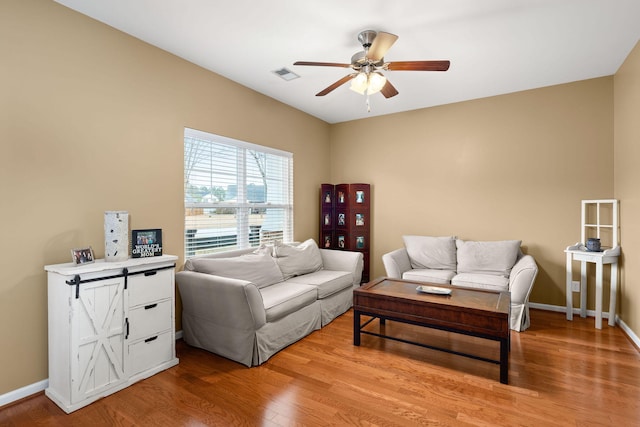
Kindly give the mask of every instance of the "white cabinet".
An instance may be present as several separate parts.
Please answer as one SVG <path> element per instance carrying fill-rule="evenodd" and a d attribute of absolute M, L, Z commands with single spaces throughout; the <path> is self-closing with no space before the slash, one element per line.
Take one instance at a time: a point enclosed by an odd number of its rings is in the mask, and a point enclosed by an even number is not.
<path fill-rule="evenodd" d="M 45 392 L 48 397 L 69 413 L 178 363 L 175 353 L 175 291 L 174 278 L 176 256 L 164 255 L 159 257 L 130 259 L 122 262 L 107 262 L 97 259 L 95 263 L 76 266 L 71 263 L 45 266 L 48 275 L 49 367 L 49 385 Z"/>

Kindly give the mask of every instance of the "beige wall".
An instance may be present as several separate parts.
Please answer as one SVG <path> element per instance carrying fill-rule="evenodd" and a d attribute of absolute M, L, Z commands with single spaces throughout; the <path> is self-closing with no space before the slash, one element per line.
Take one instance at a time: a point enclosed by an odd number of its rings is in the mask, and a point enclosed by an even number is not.
<path fill-rule="evenodd" d="M 163 228 L 164 252 L 182 256 L 183 246 L 183 130 L 185 126 L 293 152 L 295 167 L 295 238 L 300 240 L 316 236 L 317 193 L 319 183 L 329 180 L 328 124 L 236 84 L 48 0 L 3 0 L 0 4 L 0 179 L 0 233 L 2 237 L 0 295 L 0 395 L 47 378 L 47 299 L 44 265 L 70 261 L 70 248 L 92 245 L 98 257 L 104 256 L 103 211 L 108 210 L 129 210 L 131 228 Z"/>
<path fill-rule="evenodd" d="M 527 252 L 536 258 L 540 271 L 530 299 L 535 302 L 563 306 L 565 302 L 565 261 L 563 249 L 580 240 L 580 208 L 582 199 L 613 198 L 613 79 L 608 77 L 529 91 L 335 125 L 331 130 L 333 182 L 368 182 L 372 184 L 372 277 L 384 275 L 381 254 L 401 246 L 403 234 L 435 235 L 456 235 L 463 239 L 521 239 Z"/>
<path fill-rule="evenodd" d="M 615 196 L 620 199 L 621 245 L 623 266 L 619 305 L 620 317 L 636 334 L 640 336 L 640 313 L 638 309 L 640 305 L 640 266 L 638 262 L 640 255 L 640 122 L 637 115 L 640 110 L 640 43 L 633 50 L 616 74 L 614 80 L 614 92 L 615 142 L 614 146 Z"/>

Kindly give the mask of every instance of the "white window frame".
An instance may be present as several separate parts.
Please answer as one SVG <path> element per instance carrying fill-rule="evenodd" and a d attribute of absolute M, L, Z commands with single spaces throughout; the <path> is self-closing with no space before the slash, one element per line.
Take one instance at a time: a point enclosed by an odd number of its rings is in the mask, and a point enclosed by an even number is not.
<path fill-rule="evenodd" d="M 283 214 L 283 227 L 281 240 L 287 242 L 293 242 L 293 154 L 289 152 L 242 141 L 189 128 L 185 128 L 184 133 L 184 196 L 185 210 L 184 245 L 185 259 L 201 254 L 249 248 L 256 245 L 256 240 L 250 241 L 250 235 L 249 218 L 252 211 L 263 209 L 282 210 Z M 208 201 L 191 202 L 187 200 L 188 173 L 187 168 L 187 138 L 218 144 L 222 144 L 238 150 L 236 176 L 237 194 L 236 203 Z M 247 151 L 253 151 L 259 154 L 267 154 L 277 156 L 284 160 L 279 174 L 287 178 L 281 180 L 281 187 L 277 190 L 283 200 L 279 203 L 273 203 L 267 199 L 264 203 L 247 202 Z M 198 243 L 192 232 L 193 224 L 188 223 L 187 211 L 195 209 L 209 209 L 214 210 L 219 208 L 228 209 L 236 209 L 236 245 L 225 245 L 214 248 Z M 269 238 L 263 239 L 261 234 L 260 243 L 269 242 L 274 240 Z M 215 158 L 207 157 L 209 161 L 214 164 Z"/>

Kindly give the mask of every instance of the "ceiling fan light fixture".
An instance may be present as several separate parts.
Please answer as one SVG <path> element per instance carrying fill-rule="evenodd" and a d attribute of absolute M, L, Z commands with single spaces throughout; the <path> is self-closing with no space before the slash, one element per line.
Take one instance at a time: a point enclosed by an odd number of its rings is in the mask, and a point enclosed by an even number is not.
<path fill-rule="evenodd" d="M 335 82 L 316 94 L 316 96 L 325 96 L 350 81 L 350 89 L 362 95 L 366 95 L 368 104 L 369 95 L 381 92 L 386 99 L 396 96 L 399 92 L 380 71 L 448 71 L 450 64 L 450 60 L 430 60 L 385 62 L 384 58 L 387 52 L 398 39 L 397 35 L 381 31 L 365 30 L 358 35 L 358 39 L 361 43 L 364 50 L 352 55 L 350 63 L 317 62 L 313 61 L 296 61 L 293 65 L 338 67 L 345 68 L 350 68 L 354 71 Z"/>
<path fill-rule="evenodd" d="M 368 87 L 368 75 L 364 72 L 359 72 L 351 81 L 350 89 L 362 95 L 364 95 Z"/>
<path fill-rule="evenodd" d="M 386 83 L 387 80 L 385 76 L 378 72 L 374 72 L 369 74 L 369 81 L 368 94 L 372 94 L 380 92 Z"/>
<path fill-rule="evenodd" d="M 371 95 L 380 92 L 386 83 L 386 77 L 378 72 L 373 72 L 369 73 L 361 71 L 352 79 L 350 89 L 362 95 Z"/>

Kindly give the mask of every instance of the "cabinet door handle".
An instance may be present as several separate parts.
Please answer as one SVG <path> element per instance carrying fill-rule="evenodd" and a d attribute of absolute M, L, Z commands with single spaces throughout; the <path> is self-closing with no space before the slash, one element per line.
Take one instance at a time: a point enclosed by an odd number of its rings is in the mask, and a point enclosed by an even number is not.
<path fill-rule="evenodd" d="M 155 337 L 151 337 L 144 340 L 145 343 L 148 343 L 153 341 L 157 339 L 159 337 L 157 336 L 153 336 Z"/>
<path fill-rule="evenodd" d="M 156 303 L 148 305 L 147 305 L 143 308 L 146 310 L 151 309 L 157 307 L 158 304 Z"/>
<path fill-rule="evenodd" d="M 145 273 L 144 271 L 144 276 L 152 276 L 157 274 L 157 271 L 146 271 Z"/>
<path fill-rule="evenodd" d="M 128 339 L 129 333 L 129 321 L 127 317 L 125 320 L 126 331 L 125 338 L 126 339 Z"/>

